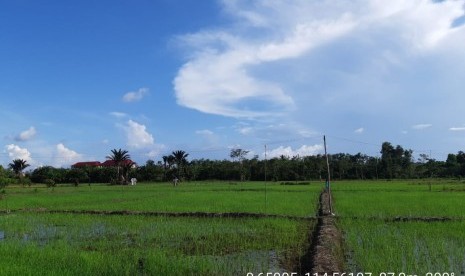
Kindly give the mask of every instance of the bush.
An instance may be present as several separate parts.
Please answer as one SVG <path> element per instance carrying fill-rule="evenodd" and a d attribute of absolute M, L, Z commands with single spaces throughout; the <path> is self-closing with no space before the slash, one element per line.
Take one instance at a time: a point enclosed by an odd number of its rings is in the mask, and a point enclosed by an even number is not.
<path fill-rule="evenodd" d="M 310 185 L 310 182 L 281 182 L 280 185 Z"/>
<path fill-rule="evenodd" d="M 42 183 L 47 184 L 46 181 L 49 180 L 53 180 L 54 183 L 58 183 L 62 182 L 65 170 L 63 169 L 57 169 L 50 166 L 46 166 L 35 169 L 32 173 L 30 177 L 33 183 Z"/>
<path fill-rule="evenodd" d="M 67 183 L 71 183 L 77 186 L 82 182 L 87 182 L 89 181 L 89 177 L 86 171 L 82 169 L 71 169 L 65 172 L 65 182 Z"/>
<path fill-rule="evenodd" d="M 17 182 L 17 180 L 12 178 L 2 177 L 0 177 L 0 189 L 1 189 L 7 186 L 12 184 L 16 184 Z"/>
<path fill-rule="evenodd" d="M 56 185 L 55 181 L 52 179 L 45 179 L 44 182 L 45 183 L 47 187 L 55 187 Z"/>

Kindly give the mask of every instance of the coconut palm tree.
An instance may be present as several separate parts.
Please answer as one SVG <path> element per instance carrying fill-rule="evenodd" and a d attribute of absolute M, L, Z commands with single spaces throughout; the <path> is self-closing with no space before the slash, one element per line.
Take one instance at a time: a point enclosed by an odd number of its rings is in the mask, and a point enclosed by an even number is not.
<path fill-rule="evenodd" d="M 21 176 L 22 175 L 22 171 L 27 167 L 31 165 L 27 164 L 27 161 L 22 159 L 15 159 L 11 162 L 13 163 L 9 163 L 9 168 L 14 171 L 14 172 L 17 176 Z"/>
<path fill-rule="evenodd" d="M 128 161 L 130 162 L 125 162 L 122 166 L 122 175 L 124 175 L 127 182 L 129 179 L 129 173 L 136 165 L 136 163 L 132 161 Z"/>
<path fill-rule="evenodd" d="M 22 159 L 15 159 L 11 162 L 13 163 L 9 163 L 9 167 L 16 175 L 20 180 L 20 182 L 23 176 L 23 170 L 29 166 L 31 165 L 27 164 L 27 161 Z"/>
<path fill-rule="evenodd" d="M 120 169 L 124 162 L 125 161 L 130 159 L 130 155 L 129 155 L 128 151 L 120 149 L 116 150 L 117 149 L 110 150 L 112 154 L 106 157 L 108 160 L 112 160 L 115 164 L 117 167 L 117 172 L 118 182 L 119 180 L 122 184 L 123 182 L 122 176 L 120 173 Z"/>
<path fill-rule="evenodd" d="M 178 151 L 173 151 L 171 155 L 173 159 L 178 171 L 178 175 L 182 173 L 184 168 L 187 164 L 187 158 L 189 154 L 182 150 L 176 150 Z"/>

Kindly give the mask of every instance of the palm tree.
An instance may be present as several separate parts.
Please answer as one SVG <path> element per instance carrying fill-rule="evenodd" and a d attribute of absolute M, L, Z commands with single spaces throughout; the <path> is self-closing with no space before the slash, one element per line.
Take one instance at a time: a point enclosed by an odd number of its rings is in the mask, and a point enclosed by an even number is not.
<path fill-rule="evenodd" d="M 112 154 L 106 157 L 109 160 L 111 160 L 116 164 L 117 168 L 117 172 L 118 182 L 119 180 L 122 184 L 123 183 L 122 179 L 122 175 L 120 173 L 120 169 L 124 161 L 129 160 L 130 158 L 128 151 L 120 149 L 116 150 L 117 149 L 114 149 L 110 151 Z"/>
<path fill-rule="evenodd" d="M 22 159 L 15 159 L 8 165 L 11 170 L 13 170 L 16 175 L 20 180 L 21 182 L 21 178 L 23 177 L 23 170 L 29 166 L 31 165 L 27 164 L 27 161 Z"/>
<path fill-rule="evenodd" d="M 178 171 L 178 174 L 181 174 L 183 171 L 183 167 L 188 164 L 187 159 L 187 158 L 189 154 L 182 150 L 176 150 L 178 151 L 173 151 L 171 156 L 172 156 L 173 159 Z"/>
<path fill-rule="evenodd" d="M 125 162 L 122 167 L 123 169 L 123 170 L 122 174 L 125 175 L 126 179 L 127 182 L 129 179 L 129 174 L 130 170 L 136 166 L 136 163 L 132 161 L 128 161 L 130 162 Z"/>

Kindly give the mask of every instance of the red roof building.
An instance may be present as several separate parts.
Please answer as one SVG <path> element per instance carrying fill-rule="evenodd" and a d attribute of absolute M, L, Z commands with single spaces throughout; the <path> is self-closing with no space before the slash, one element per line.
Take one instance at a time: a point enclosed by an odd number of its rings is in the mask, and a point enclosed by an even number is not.
<path fill-rule="evenodd" d="M 111 160 L 106 160 L 105 162 L 101 163 L 101 166 L 106 167 L 116 167 L 117 165 L 115 161 Z M 131 160 L 125 160 L 121 162 L 121 166 L 134 166 L 135 164 L 136 163 Z"/>

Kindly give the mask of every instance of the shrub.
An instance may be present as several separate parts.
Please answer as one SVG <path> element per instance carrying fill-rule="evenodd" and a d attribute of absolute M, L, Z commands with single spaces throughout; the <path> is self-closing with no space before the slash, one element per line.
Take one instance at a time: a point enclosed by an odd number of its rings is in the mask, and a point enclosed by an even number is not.
<path fill-rule="evenodd" d="M 310 182 L 281 182 L 280 185 L 310 185 Z"/>
<path fill-rule="evenodd" d="M 44 182 L 45 183 L 47 187 L 55 187 L 56 185 L 55 181 L 52 179 L 45 179 Z"/>
<path fill-rule="evenodd" d="M 1 189 L 7 186 L 12 184 L 16 184 L 17 182 L 17 180 L 12 178 L 2 177 L 0 177 L 0 189 Z"/>

